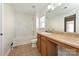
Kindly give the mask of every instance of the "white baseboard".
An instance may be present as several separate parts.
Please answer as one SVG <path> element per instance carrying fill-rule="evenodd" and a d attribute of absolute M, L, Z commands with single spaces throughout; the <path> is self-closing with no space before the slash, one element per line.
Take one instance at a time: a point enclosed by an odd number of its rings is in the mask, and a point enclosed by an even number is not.
<path fill-rule="evenodd" d="M 4 56 L 8 56 L 11 50 L 11 48 L 7 49 L 9 50 L 4 54 Z M 14 45 L 17 46 L 18 46 L 31 43 L 32 42 L 27 42 L 29 43 L 20 43 Z"/>
<path fill-rule="evenodd" d="M 11 48 L 9 48 L 7 52 L 6 52 L 4 56 L 8 56 L 11 50 Z"/>
<path fill-rule="evenodd" d="M 18 46 L 31 43 L 31 41 L 27 42 L 20 42 L 14 45 L 15 46 L 13 47 Z"/>

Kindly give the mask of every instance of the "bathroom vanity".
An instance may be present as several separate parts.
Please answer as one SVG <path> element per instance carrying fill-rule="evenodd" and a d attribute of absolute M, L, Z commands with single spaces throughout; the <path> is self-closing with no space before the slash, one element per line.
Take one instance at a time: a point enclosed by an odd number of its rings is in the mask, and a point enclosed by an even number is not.
<path fill-rule="evenodd" d="M 75 55 L 79 55 L 79 34 L 74 33 L 73 35 L 73 33 L 59 32 L 50 33 L 44 32 L 38 32 L 37 35 L 37 47 L 39 51 L 42 56 L 58 56 L 59 55 L 59 51 L 60 53 L 61 55 L 61 53 L 58 49 L 58 46 L 60 46 L 68 50 L 68 53 L 70 50 L 73 55 L 75 51 Z M 64 53 L 64 52 L 65 51 L 61 52 Z"/>

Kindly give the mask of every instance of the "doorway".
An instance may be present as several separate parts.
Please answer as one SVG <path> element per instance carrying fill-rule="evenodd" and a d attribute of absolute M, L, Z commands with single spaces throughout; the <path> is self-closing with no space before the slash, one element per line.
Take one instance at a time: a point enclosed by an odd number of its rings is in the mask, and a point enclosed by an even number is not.
<path fill-rule="evenodd" d="M 76 32 L 76 14 L 73 15 L 65 17 L 64 24 L 64 31 L 67 32 Z"/>

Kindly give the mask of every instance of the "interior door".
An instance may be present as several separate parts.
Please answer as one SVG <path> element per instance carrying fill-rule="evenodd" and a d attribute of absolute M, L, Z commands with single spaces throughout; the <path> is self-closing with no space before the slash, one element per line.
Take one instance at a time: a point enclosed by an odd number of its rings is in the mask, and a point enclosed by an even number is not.
<path fill-rule="evenodd" d="M 2 38 L 1 40 L 2 36 L 2 16 L 1 13 L 2 15 L 1 10 L 2 10 L 1 7 L 1 2 L 0 5 L 0 57 L 2 54 Z"/>

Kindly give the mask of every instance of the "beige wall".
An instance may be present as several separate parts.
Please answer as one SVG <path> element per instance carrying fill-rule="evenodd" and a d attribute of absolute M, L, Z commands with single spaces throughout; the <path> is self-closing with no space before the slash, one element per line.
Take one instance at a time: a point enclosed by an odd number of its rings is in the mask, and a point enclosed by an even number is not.
<path fill-rule="evenodd" d="M 74 10 L 70 12 L 66 12 L 66 14 L 61 14 L 54 16 L 52 14 L 52 17 L 48 17 L 46 21 L 46 25 L 47 29 L 51 29 L 50 30 L 54 29 L 55 31 L 59 31 L 64 32 L 64 17 L 69 16 L 75 14 L 76 14 L 76 30 L 78 34 L 79 32 L 79 24 L 78 26 L 79 22 L 79 9 L 75 11 Z"/>
<path fill-rule="evenodd" d="M 9 4 L 4 4 L 4 13 L 3 11 L 4 15 L 4 20 L 3 18 L 4 22 L 4 42 L 3 40 L 4 44 L 3 43 L 4 47 L 4 54 L 7 54 L 8 49 L 9 51 L 10 45 L 15 37 L 15 25 L 14 16 L 14 12 L 12 8 Z"/>
<path fill-rule="evenodd" d="M 36 35 L 32 33 L 34 32 L 35 33 L 36 28 L 35 25 L 36 25 L 35 21 L 35 17 L 32 15 L 24 13 L 19 13 L 14 11 L 14 10 L 11 6 L 10 4 L 4 4 L 4 13 L 3 11 L 4 15 L 4 20 L 3 18 L 4 22 L 3 20 L 4 24 L 3 22 L 4 26 L 4 34 L 3 47 L 4 50 L 3 51 L 4 53 L 3 54 L 7 55 L 8 52 L 10 48 L 10 45 L 13 41 L 14 45 L 20 45 L 24 44 L 31 43 L 31 41 L 33 38 L 34 35 Z"/>
<path fill-rule="evenodd" d="M 31 15 L 24 13 L 17 13 L 16 11 L 16 18 L 15 16 L 16 24 L 16 37 L 14 41 L 15 45 L 19 45 L 24 44 L 31 43 L 31 41 L 33 38 L 33 32 L 35 27 L 33 26 L 35 25 L 34 22 L 34 17 Z"/>

